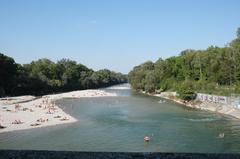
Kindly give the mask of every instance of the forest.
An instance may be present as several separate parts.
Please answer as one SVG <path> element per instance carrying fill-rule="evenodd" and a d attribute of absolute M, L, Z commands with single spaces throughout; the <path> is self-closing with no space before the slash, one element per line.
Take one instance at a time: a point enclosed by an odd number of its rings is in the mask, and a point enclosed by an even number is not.
<path fill-rule="evenodd" d="M 230 95 L 233 93 L 237 94 L 240 93 L 240 28 L 238 28 L 236 35 L 238 36 L 224 47 L 211 46 L 204 50 L 198 50 L 188 49 L 183 51 L 177 56 L 170 57 L 166 59 L 159 58 L 156 62 L 148 61 L 138 66 L 134 67 L 132 71 L 130 71 L 129 75 L 129 81 L 133 88 L 137 90 L 145 91 L 150 93 L 166 91 L 177 91 L 181 95 L 185 96 L 186 99 L 191 99 L 194 95 L 195 92 L 207 93 L 211 94 L 224 95 Z"/>
<path fill-rule="evenodd" d="M 23 64 L 23 65 L 16 63 L 14 59 L 5 55 L 0 52 L 0 97 L 8 96 L 25 95 L 40 95 L 52 93 L 77 90 L 98 88 L 127 82 L 127 75 L 125 75 L 108 70 L 104 69 L 97 71 L 92 70 L 81 64 L 79 64 L 75 61 L 68 59 L 62 59 L 56 62 L 56 63 L 46 58 L 33 61 L 29 64 Z"/>

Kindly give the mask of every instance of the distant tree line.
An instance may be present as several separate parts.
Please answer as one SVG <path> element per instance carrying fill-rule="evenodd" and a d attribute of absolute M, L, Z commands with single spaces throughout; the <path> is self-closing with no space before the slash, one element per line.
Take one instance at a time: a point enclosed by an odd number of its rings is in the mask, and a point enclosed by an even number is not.
<path fill-rule="evenodd" d="M 147 92 L 164 91 L 170 90 L 177 91 L 181 94 L 192 94 L 192 92 L 201 92 L 213 94 L 221 94 L 228 95 L 231 93 L 240 93 L 240 27 L 237 31 L 237 38 L 232 41 L 226 46 L 222 48 L 218 47 L 211 46 L 205 50 L 194 50 L 190 49 L 182 51 L 180 55 L 168 58 L 164 60 L 160 58 L 160 59 L 155 62 L 148 61 L 140 65 L 135 67 L 129 74 L 129 81 L 133 88 L 137 90 L 143 90 Z"/>
<path fill-rule="evenodd" d="M 0 53 L 0 97 L 6 96 L 23 95 L 28 94 L 37 95 L 41 95 L 49 93 L 68 91 L 85 89 L 105 87 L 108 86 L 127 82 L 127 76 L 120 73 L 118 73 L 105 69 L 97 71 L 94 71 L 81 64 L 79 64 L 75 61 L 67 59 L 63 59 L 55 63 L 48 59 L 40 59 L 36 61 L 32 61 L 30 64 L 26 64 L 22 65 L 15 62 L 14 59 L 5 55 Z"/>

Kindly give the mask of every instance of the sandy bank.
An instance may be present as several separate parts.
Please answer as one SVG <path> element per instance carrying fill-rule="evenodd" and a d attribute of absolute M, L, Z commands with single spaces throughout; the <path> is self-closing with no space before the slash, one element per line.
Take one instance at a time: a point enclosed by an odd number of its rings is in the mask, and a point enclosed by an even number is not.
<path fill-rule="evenodd" d="M 176 97 L 176 94 L 173 92 L 163 92 L 160 94 L 147 94 L 150 95 L 160 97 L 166 99 L 171 100 L 178 103 L 186 106 L 189 107 L 197 109 L 209 111 L 226 115 L 228 115 L 235 118 L 240 119 L 240 109 L 234 108 L 231 106 L 224 104 L 218 104 L 210 102 L 203 102 L 195 100 L 193 101 L 187 102 Z"/>
<path fill-rule="evenodd" d="M 75 118 L 66 113 L 60 108 L 55 103 L 56 100 L 66 98 L 98 97 L 109 96 L 116 96 L 116 94 L 107 92 L 100 90 L 83 90 L 81 91 L 75 91 L 64 93 L 50 95 L 46 95 L 39 98 L 32 96 L 24 96 L 4 98 L 0 98 L 0 133 L 18 130 L 20 130 L 50 126 L 61 124 L 72 123 L 77 121 Z"/>
<path fill-rule="evenodd" d="M 22 96 L 10 97 L 0 98 L 0 106 L 3 105 L 8 105 L 18 103 L 30 101 L 36 99 L 36 98 L 35 96 L 25 95 L 27 96 Z"/>

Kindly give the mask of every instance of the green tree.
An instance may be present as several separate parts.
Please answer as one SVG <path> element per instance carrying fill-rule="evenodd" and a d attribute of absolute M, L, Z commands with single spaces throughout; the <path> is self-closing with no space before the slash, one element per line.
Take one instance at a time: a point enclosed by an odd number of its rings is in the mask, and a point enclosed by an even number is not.
<path fill-rule="evenodd" d="M 190 80 L 193 84 L 194 91 L 202 92 L 213 92 L 218 94 L 227 93 L 231 93 L 231 91 L 240 92 L 238 88 L 240 85 L 240 28 L 238 28 L 237 33 L 237 38 L 231 41 L 227 46 L 222 48 L 214 46 L 210 46 L 205 50 L 196 50 L 188 49 L 183 51 L 177 56 L 170 57 L 164 60 L 160 58 L 160 59 L 153 63 L 149 61 L 140 65 L 136 66 L 130 71 L 129 76 L 129 81 L 134 89 L 141 90 L 148 90 L 152 92 L 156 89 L 159 89 L 163 91 L 170 90 L 175 91 L 182 87 L 183 91 L 185 91 L 185 94 L 191 94 L 192 90 L 185 89 L 185 84 L 183 83 Z M 184 86 L 180 86 L 183 84 Z"/>
<path fill-rule="evenodd" d="M 3 95 L 12 93 L 12 89 L 13 89 L 17 86 L 16 82 L 17 70 L 17 65 L 14 60 L 13 58 L 3 55 L 5 54 L 0 53 L 0 96 L 5 96 Z"/>
<path fill-rule="evenodd" d="M 191 81 L 184 81 L 179 88 L 177 92 L 178 92 L 179 96 L 181 99 L 189 101 L 190 100 L 194 100 L 196 98 L 196 94 L 194 90 L 194 83 Z"/>

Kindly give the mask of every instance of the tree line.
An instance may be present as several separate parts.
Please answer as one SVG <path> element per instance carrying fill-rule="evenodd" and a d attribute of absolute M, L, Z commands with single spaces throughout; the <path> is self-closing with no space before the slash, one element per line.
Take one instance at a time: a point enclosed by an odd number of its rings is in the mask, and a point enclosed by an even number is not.
<path fill-rule="evenodd" d="M 68 59 L 62 59 L 56 62 L 56 63 L 46 58 L 33 61 L 29 64 L 22 65 L 15 62 L 14 59 L 1 53 L 0 54 L 0 97 L 6 96 L 23 95 L 27 94 L 38 95 L 43 95 L 43 94 L 59 92 L 76 90 L 98 88 L 127 82 L 127 76 L 120 73 L 118 73 L 105 69 L 97 71 L 92 70 L 81 64 L 79 64 L 75 61 Z"/>
<path fill-rule="evenodd" d="M 204 50 L 195 50 L 189 49 L 182 51 L 179 55 L 168 58 L 164 60 L 161 58 L 154 62 L 148 61 L 138 66 L 134 67 L 132 71 L 130 71 L 129 76 L 129 81 L 133 88 L 137 90 L 142 90 L 150 93 L 158 91 L 166 91 L 171 90 L 179 92 L 181 96 L 181 94 L 192 94 L 186 98 L 191 98 L 194 92 L 199 92 L 222 95 L 228 95 L 232 93 L 240 93 L 240 27 L 237 31 L 237 38 L 233 40 L 228 44 L 224 47 L 220 48 L 221 47 L 211 46 Z"/>

